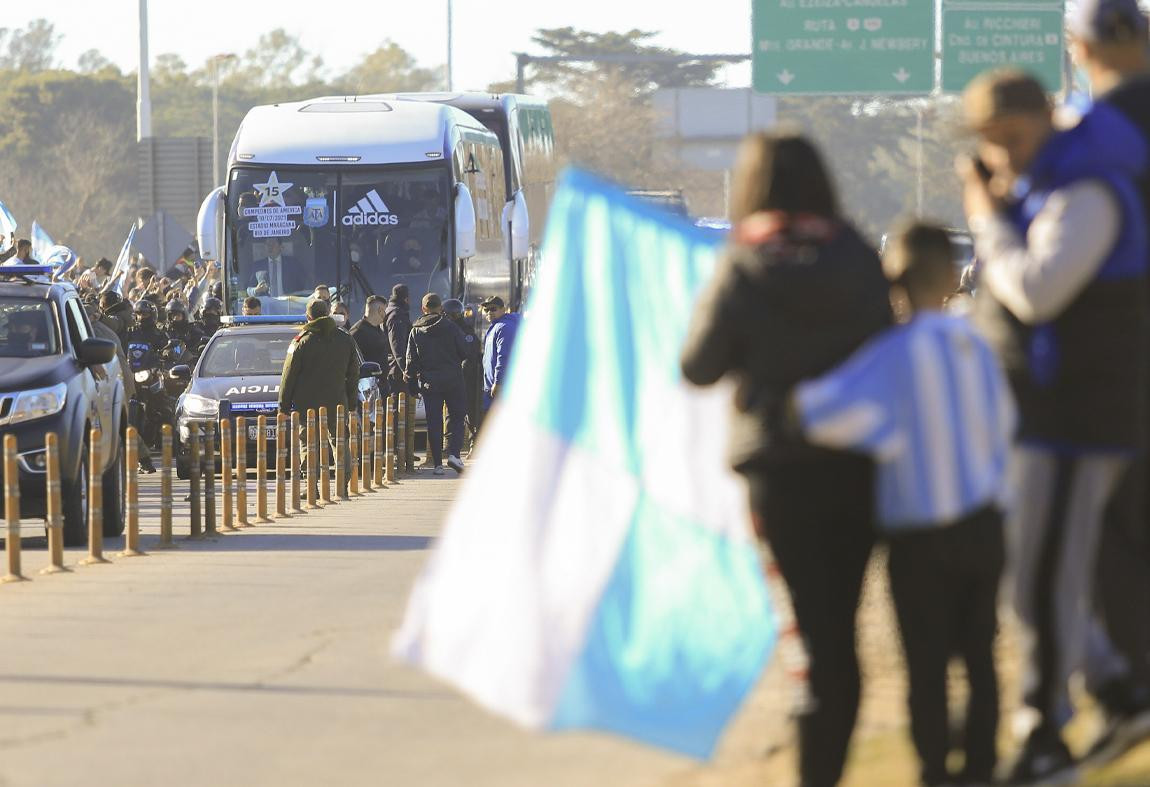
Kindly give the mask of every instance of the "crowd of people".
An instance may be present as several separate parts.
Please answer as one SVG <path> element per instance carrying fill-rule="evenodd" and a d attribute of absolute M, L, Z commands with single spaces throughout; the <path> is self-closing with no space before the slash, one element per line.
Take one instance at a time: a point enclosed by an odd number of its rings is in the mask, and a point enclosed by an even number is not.
<path fill-rule="evenodd" d="M 907 664 L 911 732 L 925 785 L 1076 783 L 1085 769 L 1104 765 L 1150 736 L 1150 507 L 1146 499 L 1150 353 L 1150 219 L 1150 26 L 1135 0 L 1083 0 L 1071 17 L 1071 50 L 1093 85 L 1093 102 L 1072 122 L 1061 120 L 1040 83 L 1023 71 L 1005 70 L 981 75 L 964 92 L 963 109 L 973 153 L 959 163 L 964 205 L 979 262 L 959 280 L 945 228 L 918 220 L 896 231 L 881 260 L 844 217 L 820 154 L 805 138 L 788 132 L 758 135 L 745 142 L 733 181 L 731 245 L 695 314 L 682 360 L 683 375 L 701 386 L 731 375 L 737 382 L 731 460 L 748 482 L 753 521 L 782 571 L 808 658 L 807 700 L 798 712 L 800 782 L 806 787 L 838 784 L 843 772 L 861 693 L 854 623 L 866 567 L 876 543 L 886 544 L 889 583 Z M 999 690 L 994 648 L 1000 599 L 1008 603 L 1021 633 L 1022 697 L 1010 729 L 1016 744 L 998 762 Z M 1072 753 L 1064 730 L 1082 706 L 1070 682 L 1079 673 L 1104 723 L 1096 740 Z M 968 687 L 964 726 L 954 727 L 948 706 L 948 664 L 961 658 Z"/>

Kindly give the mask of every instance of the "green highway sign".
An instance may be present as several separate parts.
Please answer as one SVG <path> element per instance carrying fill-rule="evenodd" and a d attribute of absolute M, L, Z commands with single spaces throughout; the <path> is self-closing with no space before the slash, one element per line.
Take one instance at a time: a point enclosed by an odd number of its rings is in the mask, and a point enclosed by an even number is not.
<path fill-rule="evenodd" d="M 757 92 L 780 94 L 926 94 L 933 90 L 936 17 L 935 0 L 753 0 L 753 86 Z"/>
<path fill-rule="evenodd" d="M 1057 92 L 1062 88 L 1064 47 L 1063 35 L 1064 9 L 1062 2 L 1031 3 L 988 0 L 984 2 L 950 2 L 943 0 L 942 55 L 942 90 L 949 92 L 961 92 L 980 72 L 1005 67 L 1016 67 L 1028 71 L 1040 80 L 1049 92 Z"/>

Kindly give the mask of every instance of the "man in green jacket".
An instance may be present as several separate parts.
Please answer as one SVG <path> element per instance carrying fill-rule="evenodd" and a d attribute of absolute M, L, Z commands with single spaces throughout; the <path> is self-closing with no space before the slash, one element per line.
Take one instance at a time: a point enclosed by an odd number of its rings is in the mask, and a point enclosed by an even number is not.
<path fill-rule="evenodd" d="M 358 407 L 359 356 L 354 338 L 339 329 L 334 319 L 330 318 L 330 304 L 317 298 L 307 305 L 307 316 L 309 320 L 288 348 L 280 385 L 279 408 L 283 413 L 299 412 L 304 420 L 309 409 L 327 408 L 329 434 L 335 438 L 337 408 L 342 405 L 347 408 Z M 345 462 L 351 455 L 345 451 Z"/>

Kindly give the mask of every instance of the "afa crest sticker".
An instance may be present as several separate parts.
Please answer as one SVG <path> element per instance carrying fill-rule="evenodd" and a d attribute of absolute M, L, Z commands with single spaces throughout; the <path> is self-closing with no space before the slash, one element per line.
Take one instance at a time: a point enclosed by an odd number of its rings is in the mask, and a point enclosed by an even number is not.
<path fill-rule="evenodd" d="M 304 224 L 309 227 L 318 228 L 326 226 L 329 222 L 330 214 L 327 201 L 325 197 L 311 197 L 306 200 L 304 208 Z"/>

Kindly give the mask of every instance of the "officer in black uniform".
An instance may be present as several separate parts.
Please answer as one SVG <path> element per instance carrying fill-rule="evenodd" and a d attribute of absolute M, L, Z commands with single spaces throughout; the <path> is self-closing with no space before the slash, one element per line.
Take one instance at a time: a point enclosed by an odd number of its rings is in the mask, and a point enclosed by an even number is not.
<path fill-rule="evenodd" d="M 181 362 L 190 363 L 197 357 L 206 339 L 194 323 L 190 321 L 187 307 L 180 299 L 172 299 L 167 305 L 165 310 L 167 315 L 166 329 L 173 347 L 179 344 L 183 351 L 179 353 Z"/>
<path fill-rule="evenodd" d="M 219 330 L 224 309 L 222 301 L 216 297 L 209 297 L 204 301 L 200 314 L 200 319 L 193 324 L 205 340 L 210 338 Z"/>
<path fill-rule="evenodd" d="M 161 367 L 164 351 L 168 348 L 169 340 L 167 335 L 157 324 L 158 311 L 151 300 L 139 300 L 134 307 L 135 325 L 127 331 L 123 338 L 124 348 L 128 361 L 130 374 Z M 144 408 L 140 404 L 148 394 L 140 388 L 137 392 L 137 399 L 129 409 L 129 421 L 141 432 L 141 437 L 145 438 Z M 141 451 L 139 462 L 141 469 L 147 472 L 155 472 L 148 451 Z M 152 448 L 156 448 L 156 435 L 149 442 Z"/>
<path fill-rule="evenodd" d="M 466 392 L 466 406 L 467 428 L 469 446 L 468 453 L 473 449 L 479 423 L 479 415 L 482 398 L 482 346 L 475 332 L 474 316 L 466 315 L 463 303 L 457 299 L 450 299 L 443 302 L 444 314 L 462 330 L 469 353 L 462 363 L 462 367 Z"/>

